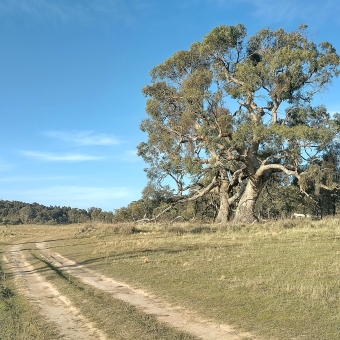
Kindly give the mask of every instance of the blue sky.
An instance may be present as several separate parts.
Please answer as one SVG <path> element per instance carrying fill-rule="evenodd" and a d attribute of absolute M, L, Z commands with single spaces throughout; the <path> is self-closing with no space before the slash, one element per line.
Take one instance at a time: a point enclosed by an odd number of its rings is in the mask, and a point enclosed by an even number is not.
<path fill-rule="evenodd" d="M 145 116 L 145 99 L 141 93 L 141 88 L 150 82 L 149 73 L 150 69 L 181 49 L 187 49 L 192 42 L 201 40 L 214 26 L 245 24 L 250 35 L 265 27 L 293 30 L 301 23 L 307 23 L 310 37 L 316 42 L 330 41 L 340 53 L 340 2 L 333 0 L 318 1 L 312 0 L 289 0 L 283 1 L 261 0 L 9 0 L 0 0 L 0 111 L 1 115 L 0 190 L 0 199 L 85 208 L 94 206 L 110 211 L 140 198 L 141 192 L 146 183 L 143 161 L 136 156 L 136 146 L 147 137 L 139 129 L 139 124 Z M 318 98 L 332 112 L 340 111 L 340 80 L 336 79 Z"/>

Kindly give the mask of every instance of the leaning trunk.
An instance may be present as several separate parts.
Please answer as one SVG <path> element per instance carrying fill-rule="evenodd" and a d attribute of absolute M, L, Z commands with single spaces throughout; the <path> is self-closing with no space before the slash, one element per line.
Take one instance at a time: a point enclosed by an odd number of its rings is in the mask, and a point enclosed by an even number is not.
<path fill-rule="evenodd" d="M 234 221 L 235 222 L 251 223 L 259 219 L 255 215 L 255 206 L 258 198 L 266 182 L 262 176 L 254 179 L 250 178 L 248 182 L 245 190 L 240 200 L 236 210 Z"/>
<path fill-rule="evenodd" d="M 228 221 L 229 219 L 229 207 L 230 209 L 229 200 L 229 195 L 227 190 L 228 188 L 228 182 L 224 179 L 219 189 L 220 203 L 219 211 L 217 216 L 215 220 L 216 223 L 224 223 Z"/>

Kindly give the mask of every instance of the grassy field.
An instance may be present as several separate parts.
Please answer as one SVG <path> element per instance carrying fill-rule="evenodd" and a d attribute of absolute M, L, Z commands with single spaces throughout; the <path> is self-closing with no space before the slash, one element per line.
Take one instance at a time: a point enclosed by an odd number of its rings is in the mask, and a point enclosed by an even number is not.
<path fill-rule="evenodd" d="M 72 303 L 87 319 L 92 321 L 96 327 L 102 330 L 110 339 L 121 340 L 193 340 L 197 338 L 188 334 L 178 331 L 157 321 L 154 316 L 147 315 L 136 308 L 122 301 L 115 299 L 110 294 L 99 291 L 62 272 L 46 261 L 35 248 L 34 240 L 49 238 L 62 239 L 64 235 L 75 230 L 68 228 L 55 228 L 31 226 L 26 228 L 18 227 L 0 230 L 2 238 L 0 245 L 2 252 L 11 244 L 21 243 L 25 245 L 25 257 L 46 280 L 52 282 L 54 286 L 62 295 L 67 297 Z M 1 288 L 0 305 L 0 339 L 13 340 L 22 339 L 53 340 L 61 338 L 54 325 L 38 316 L 37 310 L 32 309 L 25 298 L 21 296 L 16 287 L 11 272 L 6 267 L 6 273 L 2 271 L 3 279 Z M 2 260 L 2 265 L 5 266 Z"/>
<path fill-rule="evenodd" d="M 45 238 L 49 247 L 66 256 L 107 275 L 150 291 L 171 302 L 198 312 L 202 316 L 217 322 L 230 324 L 245 331 L 249 331 L 263 339 L 313 339 L 332 340 L 340 338 L 340 221 L 336 219 L 319 221 L 284 221 L 249 226 L 175 225 L 146 225 L 134 227 L 129 225 L 113 226 L 98 225 L 51 227 L 11 227 L 11 231 L 0 232 L 0 242 L 9 244 L 20 238 L 28 240 Z M 86 294 L 95 296 L 99 309 L 102 302 L 109 299 L 96 292 L 85 293 L 90 290 L 75 281 L 67 288 L 63 279 L 55 273 L 46 271 L 46 275 L 62 289 L 85 291 L 82 302 Z M 123 318 L 117 324 L 123 324 L 129 320 L 140 320 L 129 324 L 127 332 L 144 322 L 136 316 L 139 312 L 122 305 L 118 314 Z M 39 253 L 32 247 L 30 262 L 38 261 Z M 157 323 L 145 329 L 161 327 Z M 112 313 L 115 308 L 108 308 L 106 313 Z M 109 326 L 102 324 L 103 331 Z M 35 266 L 44 266 L 41 261 Z M 128 315 L 124 322 L 123 314 Z"/>
<path fill-rule="evenodd" d="M 44 276 L 47 280 L 51 281 L 58 291 L 69 298 L 74 306 L 76 306 L 85 317 L 93 322 L 97 328 L 101 329 L 108 337 L 108 339 L 123 340 L 194 340 L 198 338 L 175 330 L 157 321 L 155 317 L 144 313 L 124 302 L 114 298 L 108 293 L 103 292 L 83 283 L 79 280 L 63 273 L 49 263 L 40 260 L 39 253 L 32 251 L 31 256 L 27 255 L 29 260 Z"/>

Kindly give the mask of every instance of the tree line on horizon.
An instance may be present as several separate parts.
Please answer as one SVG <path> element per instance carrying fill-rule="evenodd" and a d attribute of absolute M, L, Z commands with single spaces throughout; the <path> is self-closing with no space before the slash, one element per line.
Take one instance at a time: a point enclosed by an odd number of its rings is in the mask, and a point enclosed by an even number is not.
<path fill-rule="evenodd" d="M 5 225 L 33 224 L 44 225 L 53 225 L 94 222 L 108 224 L 131 222 L 136 223 L 151 220 L 156 217 L 155 222 L 176 222 L 191 221 L 209 223 L 215 222 L 219 209 L 219 195 L 212 193 L 197 200 L 177 205 L 162 214 L 164 210 L 172 201 L 171 191 L 156 191 L 154 187 L 149 185 L 143 191 L 141 199 L 132 202 L 124 207 L 107 212 L 99 208 L 92 207 L 88 209 L 54 206 L 46 206 L 36 203 L 27 203 L 16 201 L 0 200 L 0 224 Z M 296 183 L 290 183 L 286 178 L 286 185 L 284 180 L 280 175 L 276 175 L 262 192 L 255 209 L 255 214 L 261 219 L 281 219 L 290 218 L 295 213 L 307 214 L 319 218 L 327 216 L 337 216 L 340 212 L 340 196 L 322 188 L 316 196 L 315 188 L 309 189 L 308 195 L 301 193 Z"/>
<path fill-rule="evenodd" d="M 68 207 L 52 206 L 46 206 L 36 203 L 27 203 L 16 201 L 0 200 L 0 223 L 4 225 L 35 224 L 57 225 L 58 224 L 85 223 L 89 222 L 114 223 L 114 216 L 113 212 L 107 212 L 99 208 L 92 207 L 88 209 L 81 209 Z"/>

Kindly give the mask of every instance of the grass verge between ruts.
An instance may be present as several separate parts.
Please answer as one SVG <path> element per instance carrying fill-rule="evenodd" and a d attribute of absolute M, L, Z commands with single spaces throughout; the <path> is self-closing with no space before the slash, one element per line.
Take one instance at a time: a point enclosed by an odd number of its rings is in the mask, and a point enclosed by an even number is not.
<path fill-rule="evenodd" d="M 102 292 L 61 271 L 41 258 L 38 251 L 31 250 L 31 254 L 26 252 L 27 258 L 40 273 L 58 289 L 61 294 L 67 296 L 71 301 L 89 321 L 94 322 L 95 327 L 100 329 L 107 335 L 108 339 L 123 340 L 135 339 L 146 340 L 193 340 L 198 338 L 171 328 L 164 324 L 157 321 L 155 317 L 146 314 L 134 307 L 122 301 L 115 299 L 108 293 Z"/>

